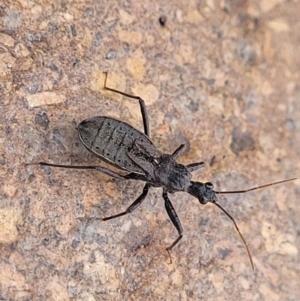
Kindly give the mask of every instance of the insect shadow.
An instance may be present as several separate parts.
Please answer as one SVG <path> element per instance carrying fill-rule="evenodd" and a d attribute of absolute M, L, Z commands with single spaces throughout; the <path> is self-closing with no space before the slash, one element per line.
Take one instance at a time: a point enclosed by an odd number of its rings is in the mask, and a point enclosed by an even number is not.
<path fill-rule="evenodd" d="M 208 182 L 205 183 L 192 181 L 192 172 L 204 166 L 204 162 L 198 162 L 185 165 L 175 162 L 183 152 L 185 145 L 181 145 L 171 154 L 165 154 L 158 150 L 150 139 L 149 121 L 146 107 L 144 101 L 139 96 L 135 96 L 106 86 L 107 74 L 105 72 L 104 89 L 105 89 L 139 101 L 140 108 L 143 121 L 144 132 L 139 131 L 126 123 L 117 119 L 105 116 L 98 116 L 86 119 L 78 125 L 78 132 L 80 140 L 87 149 L 105 161 L 129 173 L 124 175 L 101 166 L 90 166 L 62 165 L 43 162 L 28 163 L 27 165 L 37 164 L 47 166 L 65 168 L 96 170 L 115 178 L 121 178 L 127 180 L 140 180 L 146 182 L 142 192 L 138 198 L 124 211 L 118 214 L 102 218 L 105 221 L 123 216 L 130 213 L 140 206 L 145 199 L 151 187 L 163 187 L 162 196 L 164 200 L 165 208 L 171 221 L 178 232 L 178 236 L 174 242 L 166 248 L 172 263 L 170 251 L 182 238 L 183 229 L 178 216 L 170 200 L 168 195 L 180 191 L 184 191 L 197 198 L 201 204 L 213 203 L 233 222 L 234 226 L 243 242 L 249 257 L 252 269 L 254 269 L 253 261 L 247 244 L 234 219 L 222 206 L 218 204 L 217 194 L 228 194 L 245 193 L 270 186 L 295 180 L 298 178 L 287 179 L 258 186 L 248 189 L 229 191 L 215 191 L 212 183 Z"/>

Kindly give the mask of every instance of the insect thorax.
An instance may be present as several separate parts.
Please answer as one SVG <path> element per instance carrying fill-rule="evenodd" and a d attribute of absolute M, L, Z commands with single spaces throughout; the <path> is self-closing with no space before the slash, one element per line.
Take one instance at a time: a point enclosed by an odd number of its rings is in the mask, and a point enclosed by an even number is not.
<path fill-rule="evenodd" d="M 166 188 L 168 192 L 182 191 L 186 191 L 190 183 L 191 179 L 191 174 L 185 166 L 176 162 L 170 155 L 163 155 L 160 159 L 159 163 L 154 173 L 155 175 L 156 181 Z"/>

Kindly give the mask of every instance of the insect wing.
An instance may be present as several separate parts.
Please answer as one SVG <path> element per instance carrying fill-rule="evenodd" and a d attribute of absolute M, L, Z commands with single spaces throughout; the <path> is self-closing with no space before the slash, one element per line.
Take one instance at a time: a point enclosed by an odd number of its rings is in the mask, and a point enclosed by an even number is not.
<path fill-rule="evenodd" d="M 144 134 L 126 123 L 110 117 L 100 116 L 96 116 L 85 120 L 80 123 L 78 127 L 79 138 L 86 148 L 107 162 L 124 170 L 145 175 L 144 169 L 134 162 L 129 154 L 132 149 L 137 147 L 134 145 L 135 141 L 144 141 L 149 145 L 153 145 L 149 138 Z"/>

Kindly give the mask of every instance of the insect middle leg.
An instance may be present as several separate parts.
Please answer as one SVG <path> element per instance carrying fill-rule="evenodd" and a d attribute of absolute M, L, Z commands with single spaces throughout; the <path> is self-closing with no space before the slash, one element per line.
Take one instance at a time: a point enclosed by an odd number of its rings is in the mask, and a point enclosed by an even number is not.
<path fill-rule="evenodd" d="M 102 219 L 104 221 L 112 219 L 128 214 L 132 212 L 138 207 L 140 206 L 145 199 L 148 193 L 150 186 L 149 184 L 146 184 L 143 189 L 143 191 L 141 195 L 128 207 L 125 211 L 118 214 L 107 217 Z"/>
<path fill-rule="evenodd" d="M 179 235 L 175 241 L 168 247 L 166 249 L 169 255 L 170 259 L 170 263 L 172 263 L 171 253 L 170 252 L 172 249 L 182 238 L 183 229 L 181 223 L 177 214 L 168 196 L 166 191 L 163 191 L 163 195 L 162 195 L 165 201 L 165 207 L 170 219 L 177 230 Z"/>
<path fill-rule="evenodd" d="M 172 156 L 174 160 L 177 160 L 180 155 L 182 155 L 183 152 L 185 148 L 185 144 L 181 144 L 173 153 L 171 156 Z"/>
<path fill-rule="evenodd" d="M 139 102 L 142 116 L 144 129 L 144 133 L 149 137 L 150 137 L 149 122 L 147 111 L 144 100 L 141 97 L 126 93 L 112 88 L 107 87 L 106 83 L 107 81 L 107 77 L 108 73 L 106 72 L 104 72 L 105 76 L 104 85 L 104 89 L 117 93 L 122 95 L 133 99 L 137 99 Z"/>

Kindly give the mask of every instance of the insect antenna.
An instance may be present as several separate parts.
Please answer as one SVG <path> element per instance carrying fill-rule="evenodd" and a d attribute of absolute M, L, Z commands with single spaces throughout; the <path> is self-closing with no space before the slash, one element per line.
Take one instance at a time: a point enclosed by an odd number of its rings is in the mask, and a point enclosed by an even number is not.
<path fill-rule="evenodd" d="M 292 178 L 284 180 L 283 180 L 266 184 L 257 186 L 247 189 L 240 190 L 226 191 L 215 191 L 215 194 L 232 194 L 245 193 L 256 190 L 260 189 L 279 184 L 296 180 L 297 178 Z M 233 217 L 221 206 L 218 203 L 214 202 L 213 202 L 217 207 L 227 215 L 229 219 L 233 222 L 236 229 L 246 248 L 250 261 L 253 270 L 254 270 L 254 266 L 251 254 L 247 244 L 238 227 Z"/>
<path fill-rule="evenodd" d="M 289 179 L 283 180 L 266 184 L 254 187 L 249 189 L 243 190 L 225 191 L 215 191 L 216 194 L 231 194 L 244 193 L 260 189 L 275 185 L 295 180 L 299 178 L 291 178 Z"/>
<path fill-rule="evenodd" d="M 233 217 L 221 206 L 217 203 L 214 202 L 213 204 L 215 204 L 220 210 L 224 212 L 233 223 L 238 233 L 244 244 L 248 254 L 250 261 L 253 272 L 254 270 L 254 266 L 251 254 L 247 244 L 236 223 Z"/>

